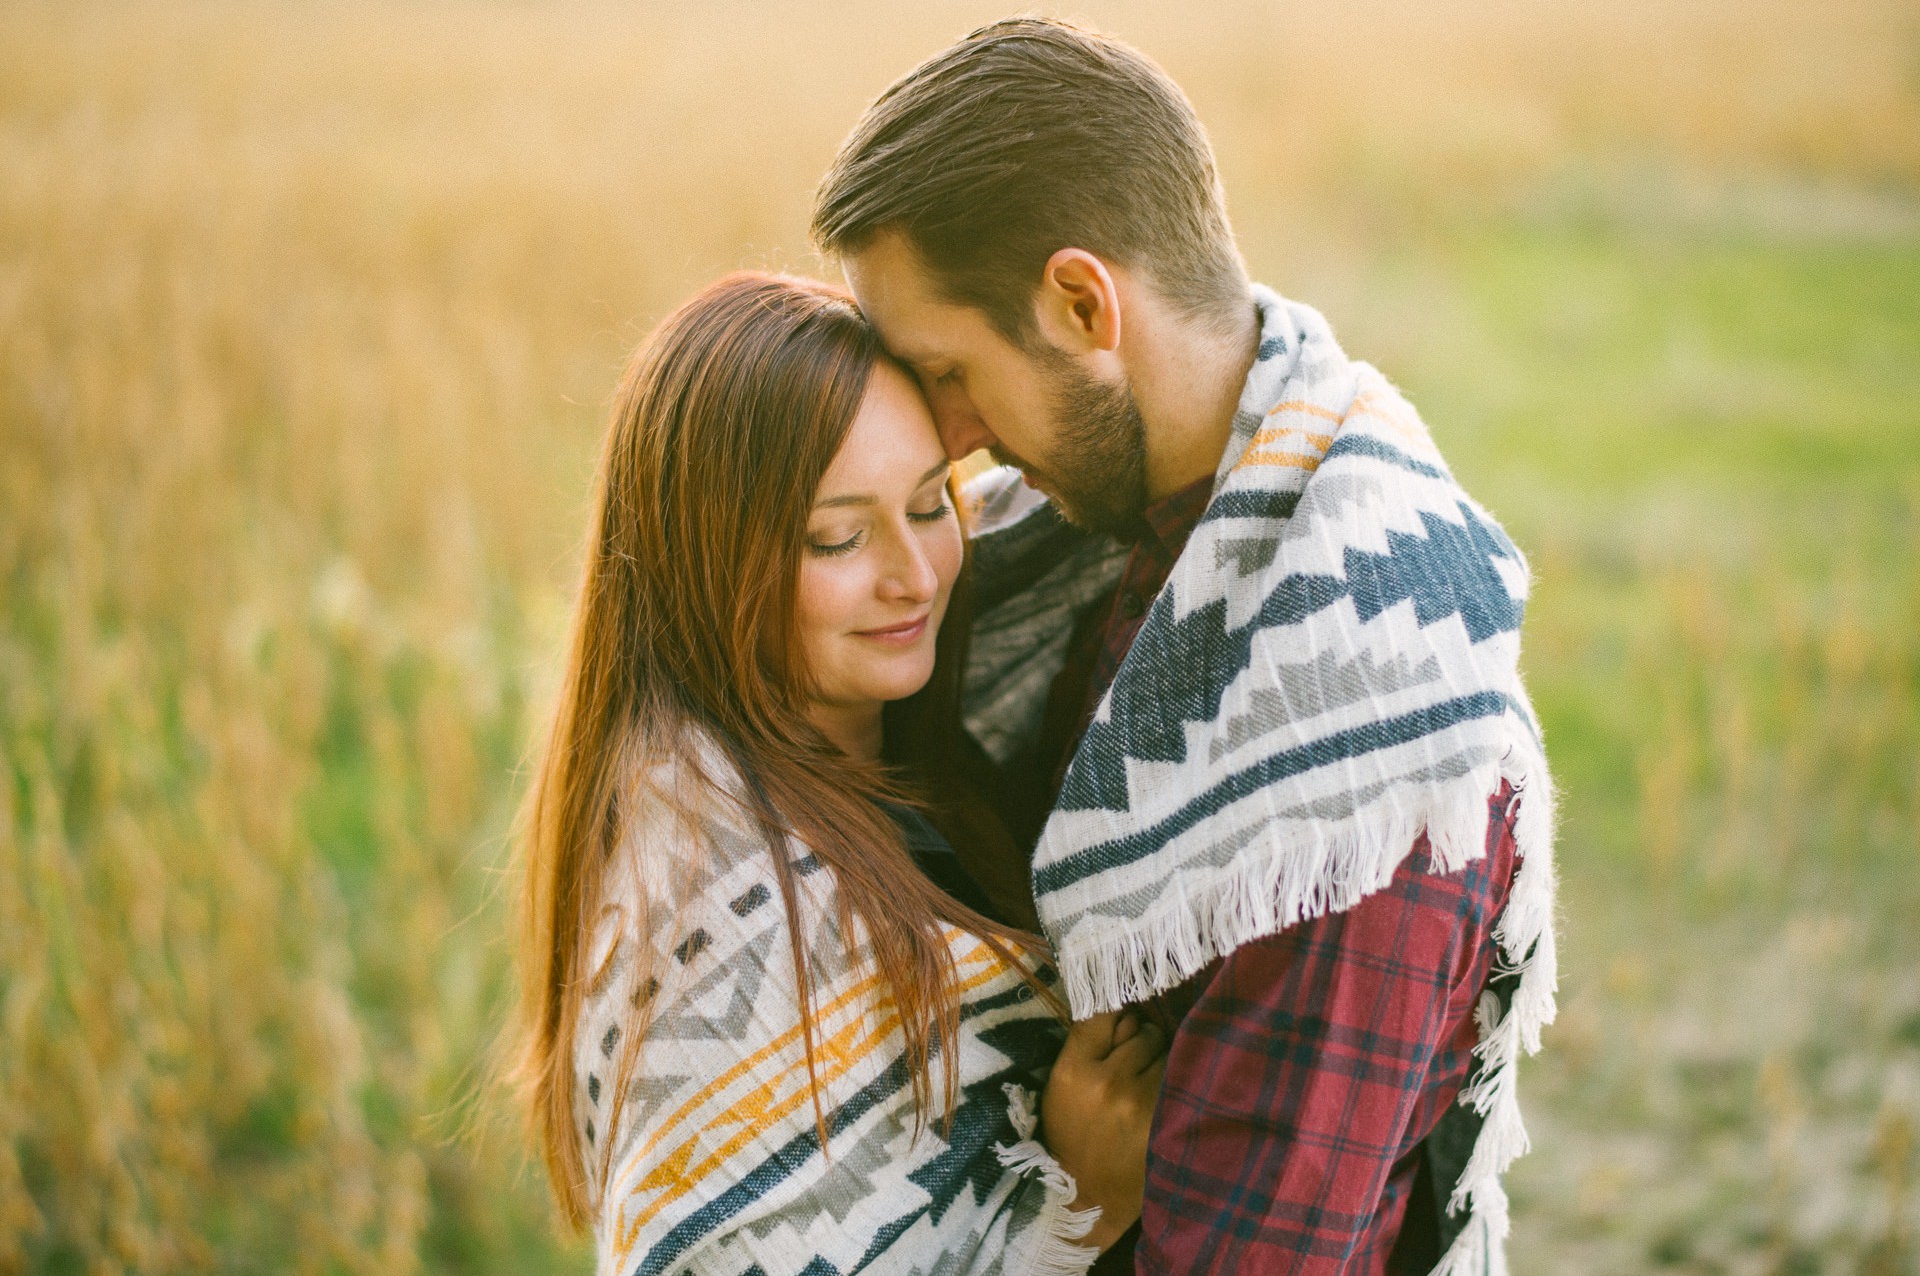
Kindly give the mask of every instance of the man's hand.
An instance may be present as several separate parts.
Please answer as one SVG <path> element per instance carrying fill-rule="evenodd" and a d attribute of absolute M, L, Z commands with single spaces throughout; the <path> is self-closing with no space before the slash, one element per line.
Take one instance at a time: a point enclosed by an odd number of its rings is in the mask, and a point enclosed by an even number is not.
<path fill-rule="evenodd" d="M 1149 1132 L 1165 1066 L 1166 1036 L 1158 1026 L 1131 1012 L 1101 1014 L 1073 1024 L 1041 1097 L 1041 1138 L 1078 1185 L 1075 1208 L 1101 1207 L 1101 1216 L 1084 1242 L 1104 1251 L 1140 1216 Z"/>

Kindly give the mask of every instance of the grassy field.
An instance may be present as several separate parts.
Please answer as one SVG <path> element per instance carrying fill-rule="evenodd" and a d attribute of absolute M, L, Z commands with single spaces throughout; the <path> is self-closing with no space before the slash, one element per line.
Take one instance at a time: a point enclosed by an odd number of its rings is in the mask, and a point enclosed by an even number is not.
<path fill-rule="evenodd" d="M 819 271 L 802 238 L 810 187 L 864 101 L 904 68 L 999 9 L 979 3 L 578 7 L 529 3 L 15 4 L 0 9 L 0 1272 L 503 1272 L 587 1270 L 590 1256 L 552 1233 L 540 1180 L 478 1078 L 504 1005 L 507 830 L 551 683 L 603 409 L 625 350 L 680 296 L 737 264 Z M 1204 9 L 1102 4 L 1070 9 L 1147 47 L 1188 87 L 1216 142 L 1253 273 L 1327 311 L 1346 344 L 1406 387 L 1467 482 L 1534 557 L 1527 665 L 1564 796 L 1563 1011 L 1523 1088 L 1537 1149 L 1513 1171 L 1518 1272 L 1920 1273 L 1920 479 L 1920 17 L 1898 1 L 1543 4 L 1374 0 L 1335 11 L 1237 0 Z"/>

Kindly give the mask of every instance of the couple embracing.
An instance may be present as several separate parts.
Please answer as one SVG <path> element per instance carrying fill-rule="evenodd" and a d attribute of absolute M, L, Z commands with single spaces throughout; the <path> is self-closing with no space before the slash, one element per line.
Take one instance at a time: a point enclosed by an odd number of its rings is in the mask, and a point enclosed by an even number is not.
<path fill-rule="evenodd" d="M 908 75 L 872 104 L 821 183 L 813 232 L 852 290 L 784 277 L 736 274 L 697 294 L 647 338 L 626 373 L 607 438 L 563 689 L 530 803 L 523 931 L 526 1092 L 563 1213 L 595 1234 L 602 1273 L 1475 1273 L 1504 1270 L 1502 1170 L 1524 1146 L 1514 1069 L 1553 1013 L 1551 782 L 1516 664 L 1527 568 L 1496 522 L 1456 485 L 1417 414 L 1376 370 L 1343 354 L 1322 316 L 1246 279 L 1205 135 L 1180 90 L 1142 54 L 1110 38 L 1042 19 L 984 27 Z M 1002 465 L 958 487 L 951 463 L 984 448 Z"/>

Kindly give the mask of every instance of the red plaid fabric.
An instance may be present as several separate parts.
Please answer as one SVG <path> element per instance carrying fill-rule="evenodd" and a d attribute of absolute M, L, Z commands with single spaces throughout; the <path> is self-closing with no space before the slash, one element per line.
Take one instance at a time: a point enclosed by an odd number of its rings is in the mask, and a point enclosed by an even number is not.
<path fill-rule="evenodd" d="M 1103 1255 L 1093 1272 L 1382 1275 L 1426 1271 L 1440 1258 L 1437 1206 L 1453 1184 L 1433 1184 L 1422 1144 L 1467 1079 L 1476 1032 L 1472 1013 L 1493 969 L 1495 927 L 1516 868 L 1512 791 L 1506 787 L 1489 799 L 1487 857 L 1452 875 L 1434 875 L 1423 835 L 1386 888 L 1343 913 L 1317 918 L 1237 949 L 1145 1008 L 1172 1031 L 1172 1044 L 1150 1145 L 1143 1221 Z M 1213 483 L 1209 476 L 1149 507 L 1113 599 L 1083 622 L 1051 692 L 1039 750 L 1057 787 L 1075 745 L 1205 508 Z"/>
<path fill-rule="evenodd" d="M 1146 1197 L 1135 1267 L 1142 1273 L 1379 1273 L 1428 1270 L 1439 1258 L 1433 1183 L 1423 1183 L 1423 1141 L 1456 1098 L 1467 1076 L 1477 1035 L 1472 1013 L 1492 971 L 1494 926 L 1504 908 L 1516 863 L 1512 792 L 1505 786 L 1490 799 L 1486 857 L 1453 874 L 1433 874 L 1424 835 L 1386 888 L 1344 912 L 1319 917 L 1237 949 L 1177 992 L 1192 997 L 1174 1035 L 1150 1145 Z M 1410 1200 L 1422 1211 L 1417 1228 L 1407 1218 Z"/>

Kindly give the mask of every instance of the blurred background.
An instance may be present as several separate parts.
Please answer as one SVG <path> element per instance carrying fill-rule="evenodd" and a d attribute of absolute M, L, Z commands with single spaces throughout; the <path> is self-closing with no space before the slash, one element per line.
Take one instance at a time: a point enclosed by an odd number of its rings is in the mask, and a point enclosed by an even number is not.
<path fill-rule="evenodd" d="M 585 1272 L 591 1255 L 552 1231 L 541 1176 L 479 1080 L 506 1002 L 509 824 L 553 681 L 605 408 L 627 349 L 690 289 L 737 265 L 821 272 L 803 238 L 811 187 L 864 103 L 899 73 L 1005 8 L 989 3 L 303 3 L 148 4 L 7 0 L 0 24 L 0 1272 Z M 1252 274 L 1326 311 L 1345 344 L 1405 387 L 1464 480 L 1533 556 L 1526 666 L 1563 793 L 1562 1013 L 1522 1085 L 1536 1150 L 1512 1172 L 1517 1272 L 1920 1272 L 1920 131 L 1920 14 L 1908 0 L 1596 0 L 1217 4 L 1040 6 L 1134 40 L 1183 83 L 1212 133 Z"/>

